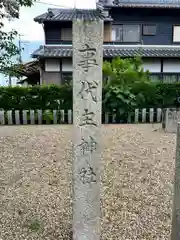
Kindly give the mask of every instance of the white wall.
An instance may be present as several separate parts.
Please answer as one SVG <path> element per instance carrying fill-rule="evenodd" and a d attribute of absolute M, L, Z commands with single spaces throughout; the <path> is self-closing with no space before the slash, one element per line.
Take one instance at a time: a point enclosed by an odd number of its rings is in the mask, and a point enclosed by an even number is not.
<path fill-rule="evenodd" d="M 48 59 L 46 60 L 45 61 L 45 71 L 48 72 L 60 72 L 60 63 L 59 59 Z"/>
<path fill-rule="evenodd" d="M 180 26 L 178 25 L 174 25 L 173 28 L 173 42 L 175 42 L 179 43 L 180 41 Z"/>
<path fill-rule="evenodd" d="M 143 61 L 144 70 L 148 70 L 153 73 L 156 73 L 161 72 L 161 62 L 160 58 L 144 58 Z M 168 72 L 175 73 L 180 73 L 180 59 L 164 59 L 163 69 L 167 74 Z M 60 70 L 60 63 L 58 59 L 47 59 L 45 62 L 45 71 L 50 72 L 59 72 Z M 73 71 L 72 60 L 70 59 L 64 59 L 66 60 L 62 60 L 62 71 L 65 72 L 71 72 Z"/>
<path fill-rule="evenodd" d="M 180 60 L 178 59 L 164 59 L 163 64 L 163 72 L 169 73 L 168 72 L 174 73 L 178 73 L 179 72 L 180 74 Z"/>
<path fill-rule="evenodd" d="M 156 73 L 161 72 L 161 63 L 160 59 L 157 58 L 151 59 L 146 58 L 148 59 L 143 59 L 143 64 L 145 72 L 147 70 L 148 70 L 153 73 L 153 72 Z"/>
<path fill-rule="evenodd" d="M 72 72 L 73 71 L 72 60 L 70 59 L 65 59 L 67 60 L 62 60 L 62 71 L 65 72 Z"/>

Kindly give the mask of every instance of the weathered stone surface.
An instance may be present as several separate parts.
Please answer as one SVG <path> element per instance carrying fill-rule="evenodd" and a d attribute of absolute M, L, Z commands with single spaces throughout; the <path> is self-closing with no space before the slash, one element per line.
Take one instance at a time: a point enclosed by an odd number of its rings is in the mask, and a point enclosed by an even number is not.
<path fill-rule="evenodd" d="M 165 118 L 165 128 L 166 132 L 171 133 L 176 133 L 177 131 L 177 126 L 179 121 L 180 123 L 180 109 L 172 108 L 168 108 L 166 109 Z"/>
<path fill-rule="evenodd" d="M 100 240 L 100 162 L 101 140 L 101 116 L 102 94 L 102 73 L 103 51 L 102 47 L 103 43 L 103 21 L 89 21 L 77 20 L 73 22 L 73 112 L 74 134 L 73 171 L 73 191 L 74 195 L 73 206 L 73 240 Z"/>
<path fill-rule="evenodd" d="M 175 173 L 174 191 L 174 197 L 173 214 L 172 227 L 172 231 L 171 240 L 179 240 L 180 238 L 180 123 L 178 123 L 177 132 L 177 138 L 176 155 Z"/>

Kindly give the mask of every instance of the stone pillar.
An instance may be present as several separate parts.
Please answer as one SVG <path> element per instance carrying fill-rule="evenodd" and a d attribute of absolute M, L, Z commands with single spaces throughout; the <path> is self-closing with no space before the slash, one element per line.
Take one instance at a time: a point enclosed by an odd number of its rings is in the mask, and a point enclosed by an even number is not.
<path fill-rule="evenodd" d="M 180 123 L 178 123 L 177 131 L 176 156 L 175 173 L 174 191 L 174 197 L 173 208 L 173 212 L 172 229 L 171 240 L 180 240 Z"/>
<path fill-rule="evenodd" d="M 100 156 L 101 146 L 101 117 L 102 95 L 102 73 L 103 51 L 103 20 L 92 21 L 78 20 L 74 20 L 73 23 L 73 121 L 74 125 L 73 158 L 73 192 L 74 196 L 73 201 L 73 240 L 100 240 Z"/>
<path fill-rule="evenodd" d="M 180 120 L 180 109 L 176 108 L 167 108 L 165 111 L 165 131 L 169 133 L 177 133 L 177 129 L 178 123 Z"/>

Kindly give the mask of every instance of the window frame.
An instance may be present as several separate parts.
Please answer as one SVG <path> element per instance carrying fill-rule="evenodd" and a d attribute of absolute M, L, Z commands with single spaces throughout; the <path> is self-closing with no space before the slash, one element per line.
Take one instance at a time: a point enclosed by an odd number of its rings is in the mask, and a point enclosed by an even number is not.
<path fill-rule="evenodd" d="M 178 41 L 174 41 L 174 29 L 175 27 L 179 27 L 180 29 L 180 24 L 173 24 L 172 29 L 172 43 L 176 44 L 179 43 L 180 43 L 180 38 Z"/>
<path fill-rule="evenodd" d="M 140 43 L 141 41 L 141 24 L 133 24 L 135 23 L 131 24 L 121 23 L 123 24 L 113 24 L 112 27 L 112 31 L 115 29 L 122 27 L 122 41 L 118 40 L 112 40 L 112 42 L 127 43 L 133 43 L 131 44 L 136 43 Z M 139 28 L 139 41 L 123 41 L 123 26 L 138 26 Z"/>
<path fill-rule="evenodd" d="M 144 23 L 146 24 L 142 24 L 142 35 L 145 36 L 156 36 L 157 34 L 157 24 L 148 24 Z M 154 26 L 155 28 L 155 33 L 144 33 L 144 28 L 146 25 L 147 27 L 150 26 Z"/>

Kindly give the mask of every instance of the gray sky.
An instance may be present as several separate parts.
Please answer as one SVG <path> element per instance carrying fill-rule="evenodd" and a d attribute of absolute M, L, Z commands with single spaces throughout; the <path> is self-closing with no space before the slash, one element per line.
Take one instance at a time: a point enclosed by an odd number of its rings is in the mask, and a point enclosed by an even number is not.
<path fill-rule="evenodd" d="M 6 21 L 5 24 L 5 28 L 8 30 L 12 29 L 16 29 L 20 34 L 24 35 L 21 39 L 30 41 L 37 40 L 44 40 L 44 36 L 43 31 L 41 24 L 35 23 L 33 20 L 33 18 L 47 11 L 48 8 L 57 8 L 61 6 L 66 7 L 73 7 L 76 1 L 76 7 L 79 8 L 95 8 L 96 4 L 96 0 L 38 0 L 38 1 L 57 5 L 59 6 L 56 6 L 45 4 L 39 3 L 35 3 L 33 7 L 29 8 L 24 8 L 24 7 L 20 9 L 20 19 L 12 21 L 10 23 Z"/>

